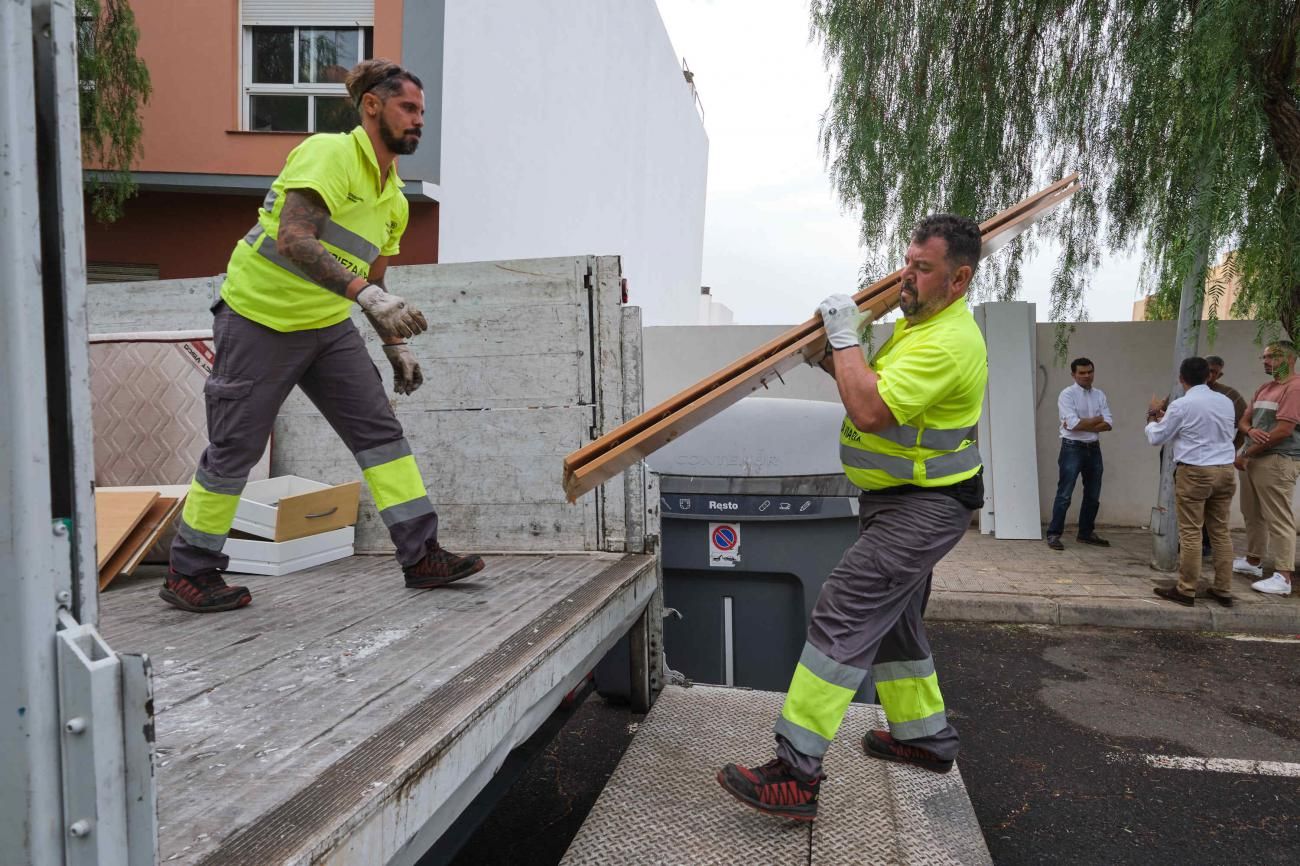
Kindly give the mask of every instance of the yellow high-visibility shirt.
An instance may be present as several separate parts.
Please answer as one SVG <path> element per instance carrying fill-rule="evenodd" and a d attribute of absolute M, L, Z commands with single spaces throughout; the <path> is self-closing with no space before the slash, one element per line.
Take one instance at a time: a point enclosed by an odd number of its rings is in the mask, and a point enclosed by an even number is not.
<path fill-rule="evenodd" d="M 963 299 L 957 300 L 924 322 L 911 326 L 902 318 L 895 325 L 894 333 L 870 363 L 879 377 L 878 391 L 897 424 L 874 433 L 860 432 L 846 415 L 841 428 L 841 461 L 848 478 L 861 489 L 878 490 L 909 484 L 924 487 L 945 487 L 974 476 L 983 466 L 973 438 L 981 412 L 987 376 L 987 352 L 982 335 Z"/>
<path fill-rule="evenodd" d="M 236 313 L 281 332 L 325 328 L 349 317 L 353 301 L 316 283 L 276 250 L 281 213 L 288 190 L 309 189 L 317 193 L 329 208 L 330 217 L 318 240 L 348 271 L 366 277 L 377 257 L 396 255 L 409 217 L 409 205 L 401 189 L 404 185 L 394 164 L 381 188 L 378 161 L 368 135 L 359 125 L 349 133 L 326 133 L 313 135 L 294 148 L 259 209 L 257 224 L 235 245 L 220 295 Z"/>

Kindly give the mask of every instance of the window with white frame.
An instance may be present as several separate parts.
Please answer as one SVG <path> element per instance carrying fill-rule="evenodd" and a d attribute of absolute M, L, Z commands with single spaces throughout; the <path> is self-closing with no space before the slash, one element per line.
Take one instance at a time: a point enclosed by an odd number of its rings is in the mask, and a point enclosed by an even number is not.
<path fill-rule="evenodd" d="M 371 27 L 265 25 L 243 27 L 244 79 L 243 112 L 245 129 L 252 131 L 342 132 L 350 131 L 360 120 L 344 85 L 347 72 L 361 60 L 371 58 L 373 51 L 373 31 Z"/>

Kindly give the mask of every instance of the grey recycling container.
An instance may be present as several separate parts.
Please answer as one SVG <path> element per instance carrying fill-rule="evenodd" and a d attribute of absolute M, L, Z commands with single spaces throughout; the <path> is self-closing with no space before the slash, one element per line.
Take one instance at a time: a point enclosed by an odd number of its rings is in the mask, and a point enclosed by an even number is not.
<path fill-rule="evenodd" d="M 809 615 L 827 575 L 857 536 L 857 489 L 844 476 L 839 461 L 839 428 L 845 412 L 839 403 L 774 398 L 750 399 L 729 408 L 647 458 L 648 467 L 659 476 L 665 608 L 675 609 L 664 621 L 664 648 L 668 666 L 696 682 L 785 691 L 803 646 Z M 626 648 L 616 648 L 596 670 L 598 690 L 608 695 L 626 691 Z M 871 700 L 870 685 L 859 699 Z"/>

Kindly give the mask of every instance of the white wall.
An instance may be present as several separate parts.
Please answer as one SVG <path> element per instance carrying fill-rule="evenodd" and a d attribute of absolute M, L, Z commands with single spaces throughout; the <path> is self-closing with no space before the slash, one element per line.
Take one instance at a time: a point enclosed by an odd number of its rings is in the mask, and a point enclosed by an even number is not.
<path fill-rule="evenodd" d="M 439 259 L 445 263 L 593 253 L 620 255 L 631 296 L 650 325 L 695 322 L 701 278 L 708 141 L 690 90 L 653 0 L 464 0 L 446 3 Z"/>
<path fill-rule="evenodd" d="M 1067 359 L 1088 356 L 1096 366 L 1096 385 L 1106 393 L 1114 415 L 1116 429 L 1103 435 L 1104 476 L 1098 523 L 1125 526 L 1148 526 L 1157 491 L 1159 465 L 1158 450 L 1148 445 L 1143 434 L 1146 409 L 1152 393 L 1168 393 L 1172 371 L 1172 350 L 1175 325 L 1171 322 L 1078 323 L 1071 337 L 1066 363 L 1057 362 L 1055 352 L 1055 324 L 1041 323 L 1036 326 L 1037 358 L 1035 409 L 1040 512 L 1046 524 L 1055 493 L 1059 444 L 1056 397 L 1071 381 Z M 652 406 L 787 331 L 791 326 L 731 326 L 723 327 L 646 327 L 643 341 L 646 406 Z M 1212 346 L 1203 334 L 1199 351 L 1225 358 L 1224 382 L 1240 391 L 1247 400 L 1265 379 L 1258 357 L 1262 348 L 1255 343 L 1256 322 L 1222 321 Z M 820 371 L 804 366 L 757 396 L 839 401 L 833 380 Z M 1067 522 L 1076 521 L 1082 484 L 1078 483 Z M 877 346 L 886 338 L 893 325 L 875 325 Z M 1241 526 L 1240 510 L 1235 504 L 1232 513 L 1233 526 Z"/>

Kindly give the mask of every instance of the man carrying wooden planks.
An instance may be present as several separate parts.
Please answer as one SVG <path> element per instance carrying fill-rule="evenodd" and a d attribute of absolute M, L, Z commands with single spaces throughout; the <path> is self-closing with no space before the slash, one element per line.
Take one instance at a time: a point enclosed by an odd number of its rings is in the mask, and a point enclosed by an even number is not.
<path fill-rule="evenodd" d="M 819 307 L 832 352 L 821 363 L 834 377 L 847 414 L 841 427 L 840 454 L 845 474 L 860 489 L 860 535 L 828 577 L 812 613 L 807 639 L 776 726 L 776 758 L 757 768 L 728 764 L 717 773 L 720 785 L 744 804 L 779 817 L 807 820 L 815 818 L 823 758 L 854 695 L 870 671 L 891 730 L 868 731 L 862 743 L 867 756 L 912 764 L 941 773 L 949 771 L 958 752 L 958 735 L 947 718 L 922 620 L 935 565 L 954 547 L 983 503 L 982 464 L 973 437 L 981 412 L 987 374 L 987 356 L 983 338 L 964 300 L 980 258 L 981 233 L 977 224 L 964 217 L 942 214 L 925 217 L 913 232 L 901 276 L 900 308 L 904 315 L 881 350 L 868 363 L 861 348 L 860 333 L 869 322 L 848 295 L 831 295 Z"/>
<path fill-rule="evenodd" d="M 349 73 L 346 83 L 361 120 L 350 133 L 313 135 L 294 148 L 264 201 L 254 227 L 236 244 L 214 313 L 215 367 L 205 387 L 209 439 L 189 491 L 171 553 L 171 570 L 159 595 L 172 606 L 199 613 L 232 610 L 252 601 L 247 587 L 227 585 L 221 575 L 230 560 L 222 553 L 248 473 L 263 453 L 278 409 L 296 384 L 309 397 L 349 447 L 360 466 L 396 548 L 407 588 L 432 588 L 463 578 L 484 568 L 481 557 L 452 555 L 437 543 L 438 520 L 411 449 L 383 389 L 383 383 L 350 316 L 353 302 L 360 306 L 382 340 L 398 393 L 410 394 L 423 383 L 420 367 L 405 341 L 428 328 L 422 313 L 382 285 L 389 256 L 396 255 L 409 216 L 395 157 L 416 151 L 423 127 L 424 97 L 420 79 L 391 60 L 364 60 Z"/>

